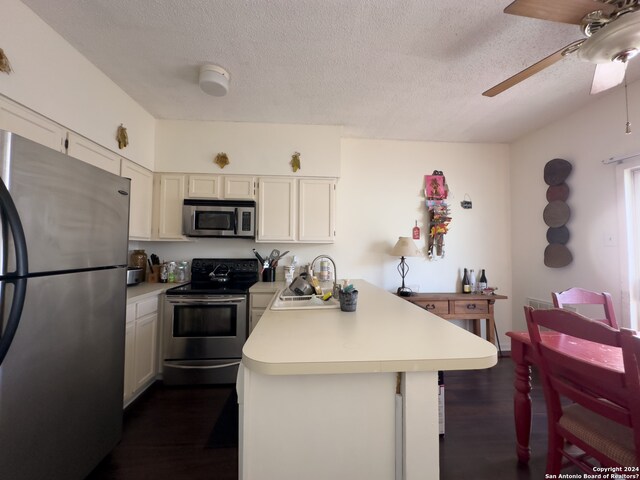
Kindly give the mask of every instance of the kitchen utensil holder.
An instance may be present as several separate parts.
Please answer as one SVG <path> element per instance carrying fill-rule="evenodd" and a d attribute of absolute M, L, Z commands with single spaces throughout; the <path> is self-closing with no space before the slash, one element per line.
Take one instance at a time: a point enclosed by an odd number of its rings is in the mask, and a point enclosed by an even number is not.
<path fill-rule="evenodd" d="M 356 311 L 357 305 L 358 294 L 358 290 L 352 290 L 348 292 L 345 292 L 341 290 L 339 292 L 339 299 L 341 311 L 350 312 Z"/>
<path fill-rule="evenodd" d="M 275 280 L 275 268 L 268 267 L 263 269 L 262 274 L 262 281 L 265 282 L 274 282 Z"/>

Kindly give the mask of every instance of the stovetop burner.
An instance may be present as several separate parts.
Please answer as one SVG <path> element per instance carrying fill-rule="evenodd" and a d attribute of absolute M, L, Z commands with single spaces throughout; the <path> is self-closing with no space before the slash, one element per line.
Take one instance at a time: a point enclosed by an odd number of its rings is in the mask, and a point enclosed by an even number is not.
<path fill-rule="evenodd" d="M 201 259 L 192 260 L 191 267 L 191 283 L 172 288 L 166 291 L 166 295 L 180 295 L 197 294 L 216 295 L 247 294 L 250 287 L 259 280 L 259 263 L 256 258 L 242 259 Z"/>

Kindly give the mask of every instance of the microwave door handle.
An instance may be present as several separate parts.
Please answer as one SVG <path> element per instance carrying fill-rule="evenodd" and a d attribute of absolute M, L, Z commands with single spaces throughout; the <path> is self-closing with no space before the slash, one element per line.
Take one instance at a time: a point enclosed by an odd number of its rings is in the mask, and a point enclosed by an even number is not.
<path fill-rule="evenodd" d="M 239 209 L 237 208 L 235 208 L 234 223 L 234 235 L 237 235 L 238 233 L 238 221 Z"/>
<path fill-rule="evenodd" d="M 8 245 L 8 235 L 10 230 L 14 240 L 16 271 L 11 274 L 12 279 L 5 276 L 6 282 L 14 283 L 14 292 L 13 299 L 4 331 L 0 331 L 0 365 L 1 365 L 11 345 L 19 324 L 26 296 L 28 265 L 28 260 L 26 239 L 18 211 L 4 182 L 0 179 L 0 209 L 3 218 L 2 225 L 2 247 Z M 5 284 L 1 288 L 2 296 L 2 308 L 4 303 Z M 2 258 L 6 263 L 6 251 L 2 251 Z M 4 315 L 4 309 L 0 311 L 0 315 Z M 1 328 L 4 321 L 0 321 Z"/>

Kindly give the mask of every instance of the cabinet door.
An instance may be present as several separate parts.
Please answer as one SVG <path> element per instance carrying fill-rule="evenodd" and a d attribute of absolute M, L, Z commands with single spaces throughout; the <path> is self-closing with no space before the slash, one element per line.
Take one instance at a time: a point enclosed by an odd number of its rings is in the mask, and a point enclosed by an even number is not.
<path fill-rule="evenodd" d="M 130 200 L 129 229 L 129 237 L 132 239 L 150 239 L 151 235 L 153 187 L 153 176 L 152 172 L 126 159 L 122 159 L 120 176 L 131 179 Z"/>
<path fill-rule="evenodd" d="M 90 140 L 72 132 L 68 132 L 68 155 L 120 176 L 120 163 L 121 157 L 115 153 L 95 143 Z"/>
<path fill-rule="evenodd" d="M 224 176 L 224 198 L 228 199 L 251 200 L 255 199 L 255 177 L 245 176 Z"/>
<path fill-rule="evenodd" d="M 163 239 L 184 239 L 182 232 L 182 211 L 185 194 L 185 176 L 181 174 L 159 174 L 155 186 L 157 190 L 154 207 L 155 211 L 156 225 L 154 229 L 157 233 L 158 238 Z"/>
<path fill-rule="evenodd" d="M 124 401 L 125 405 L 132 396 L 135 389 L 134 374 L 135 350 L 135 304 L 131 304 L 126 307 L 125 352 L 124 387 Z"/>
<path fill-rule="evenodd" d="M 188 185 L 187 198 L 205 198 L 216 199 L 221 198 L 221 190 L 220 185 L 221 181 L 221 177 L 216 175 L 188 175 Z"/>
<path fill-rule="evenodd" d="M 298 231 L 298 240 L 302 242 L 325 243 L 333 243 L 335 236 L 335 189 L 336 183 L 334 179 L 299 179 L 299 208 Z"/>
<path fill-rule="evenodd" d="M 0 97 L 0 129 L 7 130 L 58 151 L 65 152 L 64 141 L 67 132 L 61 126 L 37 113 L 6 98 Z"/>
<path fill-rule="evenodd" d="M 258 189 L 258 229 L 256 242 L 293 242 L 296 238 L 296 178 L 260 178 Z"/>
<path fill-rule="evenodd" d="M 135 384 L 135 390 L 142 388 L 155 377 L 156 371 L 156 355 L 157 333 L 157 312 L 137 319 L 135 325 L 135 370 L 134 374 Z"/>

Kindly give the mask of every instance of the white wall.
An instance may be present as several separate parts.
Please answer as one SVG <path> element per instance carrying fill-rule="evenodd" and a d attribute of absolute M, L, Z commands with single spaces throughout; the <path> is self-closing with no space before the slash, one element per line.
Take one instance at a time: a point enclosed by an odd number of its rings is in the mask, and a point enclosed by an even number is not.
<path fill-rule="evenodd" d="M 511 150 L 511 189 L 513 244 L 513 321 L 515 329 L 526 329 L 522 307 L 528 297 L 551 301 L 550 292 L 563 290 L 575 286 L 597 291 L 609 291 L 613 296 L 617 312 L 625 311 L 620 300 L 629 296 L 619 267 L 627 258 L 619 238 L 615 167 L 602 165 L 602 160 L 623 154 L 640 152 L 640 124 L 637 120 L 639 111 L 637 99 L 640 94 L 640 83 L 629 85 L 630 115 L 635 131 L 630 135 L 625 135 L 625 110 L 624 89 L 620 87 L 602 95 L 595 103 L 551 124 L 542 130 L 529 134 L 513 144 Z M 568 246 L 573 255 L 573 262 L 567 267 L 556 269 L 544 267 L 543 258 L 547 228 L 541 215 L 547 203 L 545 195 L 547 187 L 543 179 L 544 164 L 554 158 L 563 158 L 573 163 L 573 170 L 567 180 L 571 191 L 568 201 L 572 213 L 568 225 L 571 235 Z M 606 244 L 604 236 L 614 234 L 614 245 Z"/>
<path fill-rule="evenodd" d="M 155 119 L 144 110 L 107 77 L 74 49 L 26 6 L 17 0 L 0 0 L 0 46 L 9 58 L 13 69 L 10 75 L 0 74 L 0 93 L 76 132 L 148 168 L 153 168 Z M 119 151 L 115 137 L 117 129 L 121 122 L 127 128 L 130 142 L 126 149 Z"/>
<path fill-rule="evenodd" d="M 395 291 L 400 284 L 400 277 L 396 269 L 400 260 L 388 254 L 399 236 L 410 236 L 416 219 L 424 236 L 417 244 L 426 248 L 426 208 L 424 202 L 424 176 L 436 169 L 443 170 L 451 191 L 450 199 L 452 214 L 451 230 L 445 237 L 445 258 L 434 261 L 421 257 L 408 259 L 410 270 L 407 277 L 407 285 L 420 291 L 443 292 L 460 291 L 460 268 L 486 269 L 490 285 L 499 287 L 499 293 L 511 296 L 509 151 L 506 145 L 462 144 L 343 139 L 341 143 L 341 173 L 337 193 L 337 239 L 334 245 L 311 245 L 261 244 L 243 240 L 201 239 L 191 243 L 139 243 L 149 253 L 155 252 L 165 259 L 188 259 L 199 257 L 251 256 L 253 246 L 266 255 L 274 246 L 282 251 L 289 250 L 298 255 L 301 262 L 308 262 L 322 252 L 336 259 L 339 277 L 363 278 L 390 291 Z M 498 329 L 501 334 L 511 329 L 511 301 L 500 301 L 495 304 Z M 474 201 L 472 210 L 464 210 L 459 206 L 466 193 Z"/>
<path fill-rule="evenodd" d="M 335 126 L 319 126 L 218 122 L 161 120 L 157 122 L 155 170 L 161 172 L 182 172 L 265 175 L 325 176 L 332 177 L 340 177 L 340 149 L 341 127 Z M 222 169 L 212 161 L 219 152 L 225 152 L 231 162 Z M 291 157 L 296 152 L 300 152 L 301 168 L 294 174 L 290 165 Z"/>

